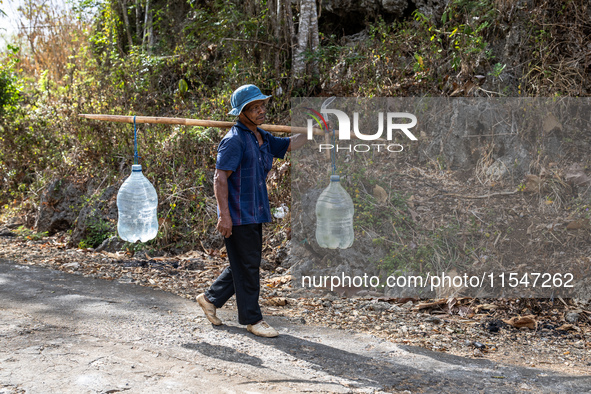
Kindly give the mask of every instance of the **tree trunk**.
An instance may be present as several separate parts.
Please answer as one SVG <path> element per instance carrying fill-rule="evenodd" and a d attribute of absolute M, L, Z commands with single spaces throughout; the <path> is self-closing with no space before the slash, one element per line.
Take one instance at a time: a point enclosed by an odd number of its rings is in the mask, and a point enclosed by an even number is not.
<path fill-rule="evenodd" d="M 145 17 L 144 26 L 144 32 L 142 40 L 142 47 L 145 48 L 147 44 L 147 50 L 150 54 L 152 49 L 153 43 L 153 32 L 152 15 L 152 11 L 150 8 L 150 0 L 146 0 L 146 5 Z"/>
<path fill-rule="evenodd" d="M 283 21 L 286 25 L 281 28 L 284 33 L 288 44 L 289 56 L 293 60 L 295 51 L 294 49 L 296 44 L 296 37 L 294 25 L 293 20 L 292 8 L 291 1 L 287 1 L 282 3 Z M 288 88 L 288 96 L 290 96 L 293 89 L 295 79 L 292 71 L 290 78 Z"/>
<path fill-rule="evenodd" d="M 314 72 L 316 67 L 313 61 L 311 64 L 306 64 L 303 53 L 307 50 L 311 52 L 315 52 L 319 44 L 318 33 L 318 22 L 317 15 L 316 0 L 300 0 L 300 15 L 297 39 L 297 45 L 294 51 L 293 58 L 293 75 L 296 79 L 301 77 L 306 74 L 306 71 Z"/>
<path fill-rule="evenodd" d="M 129 49 L 130 51 L 133 45 L 133 44 L 130 27 L 127 12 L 127 10 L 123 0 L 119 0 L 119 4 L 120 4 L 122 10 L 124 23 L 127 37 L 128 39 Z"/>
<path fill-rule="evenodd" d="M 280 45 L 282 44 L 281 39 L 281 21 L 282 17 L 281 8 L 281 0 L 268 0 L 269 11 L 270 21 L 271 19 L 272 37 L 277 38 L 277 44 Z M 281 70 L 281 51 L 274 51 L 274 61 L 275 77 L 277 80 L 280 78 Z"/>
<path fill-rule="evenodd" d="M 242 5 L 243 11 L 246 15 L 251 16 L 257 15 L 256 6 L 256 1 L 254 0 L 244 0 Z"/>
<path fill-rule="evenodd" d="M 150 53 L 151 55 L 154 45 L 154 41 L 153 20 L 153 14 L 151 9 L 149 13 L 148 28 L 148 53 Z"/>
<path fill-rule="evenodd" d="M 284 20 L 287 24 L 286 29 L 284 29 L 286 35 L 288 39 L 290 54 L 293 54 L 293 49 L 295 45 L 296 39 L 295 31 L 293 21 L 293 16 L 292 11 L 291 2 L 289 1 L 282 7 L 284 12 Z"/>
<path fill-rule="evenodd" d="M 140 0 L 136 0 L 135 2 L 136 8 L 136 40 L 138 43 L 141 37 L 142 39 L 142 34 L 141 13 L 141 9 Z"/>

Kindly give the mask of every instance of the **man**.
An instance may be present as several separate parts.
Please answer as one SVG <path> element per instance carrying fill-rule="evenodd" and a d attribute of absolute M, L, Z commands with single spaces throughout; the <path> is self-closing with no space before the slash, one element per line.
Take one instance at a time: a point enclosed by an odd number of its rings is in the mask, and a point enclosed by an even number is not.
<path fill-rule="evenodd" d="M 220 275 L 206 292 L 198 296 L 197 300 L 209 321 L 215 325 L 221 325 L 222 321 L 216 315 L 216 308 L 221 308 L 232 295 L 236 295 L 239 323 L 247 326 L 247 330 L 256 335 L 266 337 L 276 337 L 279 333 L 264 321 L 258 301 L 260 290 L 259 270 L 262 252 L 262 223 L 272 221 L 266 186 L 266 177 L 272 166 L 273 158 L 283 158 L 286 152 L 300 148 L 306 141 L 306 134 L 301 134 L 288 138 L 276 137 L 257 127 L 264 122 L 269 96 L 263 95 L 259 88 L 254 85 L 244 85 L 235 90 L 231 98 L 232 109 L 229 114 L 238 116 L 238 120 L 219 144 L 214 181 L 214 188 L 218 209 L 218 218 L 217 229 L 224 237 L 230 265 Z"/>

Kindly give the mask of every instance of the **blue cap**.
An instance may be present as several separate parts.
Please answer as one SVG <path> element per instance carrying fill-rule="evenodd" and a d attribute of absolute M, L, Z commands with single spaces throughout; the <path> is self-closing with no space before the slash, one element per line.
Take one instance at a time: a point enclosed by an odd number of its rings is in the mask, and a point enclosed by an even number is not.
<path fill-rule="evenodd" d="M 227 114 L 232 115 L 239 115 L 247 104 L 254 101 L 263 100 L 268 100 L 271 96 L 264 95 L 258 87 L 252 84 L 248 84 L 240 87 L 234 91 L 231 97 L 232 110 Z"/>

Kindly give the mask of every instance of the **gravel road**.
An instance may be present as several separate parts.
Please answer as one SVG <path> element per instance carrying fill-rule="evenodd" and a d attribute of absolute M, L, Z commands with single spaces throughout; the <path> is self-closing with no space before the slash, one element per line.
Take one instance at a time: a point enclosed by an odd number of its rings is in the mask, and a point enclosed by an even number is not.
<path fill-rule="evenodd" d="M 220 316 L 227 324 L 216 328 L 209 324 L 195 302 L 162 291 L 130 284 L 83 277 L 41 267 L 17 264 L 12 261 L 0 260 L 0 393 L 202 393 L 313 392 L 358 393 L 400 392 L 419 393 L 512 393 L 516 392 L 577 393 L 591 392 L 591 376 L 567 376 L 540 369 L 515 367 L 485 360 L 469 359 L 409 346 L 399 346 L 370 335 L 305 325 L 285 318 L 273 317 L 266 319 L 281 332 L 278 338 L 257 338 L 236 323 L 235 310 L 221 309 Z"/>

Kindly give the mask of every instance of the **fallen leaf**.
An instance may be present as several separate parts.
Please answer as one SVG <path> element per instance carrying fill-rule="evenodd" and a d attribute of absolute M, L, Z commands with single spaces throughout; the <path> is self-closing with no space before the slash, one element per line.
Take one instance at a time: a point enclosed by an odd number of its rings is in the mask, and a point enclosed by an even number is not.
<path fill-rule="evenodd" d="M 525 327 L 531 329 L 536 329 L 537 325 L 533 315 L 527 315 L 529 316 L 521 317 L 514 317 L 508 320 L 503 320 L 503 322 L 516 328 L 520 328 Z"/>
<path fill-rule="evenodd" d="M 562 125 L 555 116 L 551 113 L 549 113 L 543 122 L 543 130 L 545 134 L 546 134 L 554 130 L 554 129 L 558 129 L 560 131 L 564 130 Z"/>
<path fill-rule="evenodd" d="M 117 253 L 106 252 L 102 251 L 104 252 L 100 252 L 110 258 L 117 260 L 121 259 L 125 254 L 125 252 L 115 252 Z"/>
<path fill-rule="evenodd" d="M 498 308 L 498 306 L 494 304 L 483 304 L 476 307 L 476 313 L 480 312 L 482 310 L 486 311 L 499 309 Z"/>
<path fill-rule="evenodd" d="M 205 257 L 204 253 L 200 251 L 193 250 L 178 256 L 177 257 L 178 260 L 187 260 L 198 259 L 202 259 Z"/>
<path fill-rule="evenodd" d="M 526 184 L 524 190 L 526 192 L 539 192 L 541 188 L 542 183 L 542 179 L 535 175 L 533 175 L 529 174 L 531 175 L 526 175 Z"/>
<path fill-rule="evenodd" d="M 557 328 L 557 330 L 564 331 L 575 330 L 575 328 L 573 324 L 565 324 Z"/>
<path fill-rule="evenodd" d="M 267 299 L 265 302 L 266 305 L 273 306 L 283 306 L 287 305 L 287 301 L 286 298 L 282 297 L 272 297 L 274 298 Z"/>
<path fill-rule="evenodd" d="M 373 195 L 379 203 L 383 204 L 384 203 L 388 200 L 388 194 L 385 190 L 385 189 L 378 185 L 376 185 L 373 189 Z"/>
<path fill-rule="evenodd" d="M 284 275 L 284 276 L 268 279 L 267 284 L 268 287 L 277 287 L 281 285 L 285 284 L 289 282 L 293 279 L 292 275 Z"/>
<path fill-rule="evenodd" d="M 157 261 L 168 261 L 174 259 L 170 257 L 155 257 L 153 258 L 152 259 L 152 260 Z"/>
<path fill-rule="evenodd" d="M 583 228 L 590 228 L 591 224 L 589 219 L 581 219 L 570 222 L 567 226 L 567 230 L 577 230 Z"/>
<path fill-rule="evenodd" d="M 432 302 L 420 303 L 411 309 L 416 310 L 421 310 L 425 309 L 438 307 L 442 305 L 446 304 L 447 301 L 445 300 L 437 300 L 439 301 Z"/>

